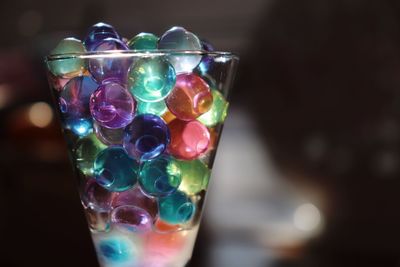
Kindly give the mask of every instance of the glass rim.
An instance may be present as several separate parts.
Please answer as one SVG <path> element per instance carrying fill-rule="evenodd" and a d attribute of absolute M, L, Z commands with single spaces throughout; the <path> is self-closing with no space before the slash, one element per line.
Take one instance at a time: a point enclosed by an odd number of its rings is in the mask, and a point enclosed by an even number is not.
<path fill-rule="evenodd" d="M 131 57 L 141 57 L 164 56 L 169 56 L 192 55 L 206 56 L 217 57 L 227 57 L 234 60 L 239 60 L 238 56 L 230 52 L 216 51 L 194 50 L 162 50 L 156 49 L 154 50 L 145 50 L 147 51 L 139 50 L 120 50 L 100 51 L 96 51 L 80 53 L 51 54 L 45 57 L 45 61 L 50 61 L 68 59 L 75 59 L 73 58 L 82 59 L 110 58 L 118 57 L 120 58 Z"/>

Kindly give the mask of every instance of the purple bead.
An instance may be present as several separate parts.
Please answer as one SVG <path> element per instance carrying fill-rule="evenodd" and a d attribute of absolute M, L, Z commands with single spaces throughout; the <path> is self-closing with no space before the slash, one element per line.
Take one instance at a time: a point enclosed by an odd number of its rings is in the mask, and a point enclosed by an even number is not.
<path fill-rule="evenodd" d="M 150 231 L 152 229 L 153 219 L 149 213 L 145 210 L 136 206 L 128 205 L 118 207 L 112 211 L 111 220 L 113 224 L 126 230 L 133 232 L 137 232 L 142 233 Z"/>
<path fill-rule="evenodd" d="M 59 107 L 61 112 L 61 116 L 66 128 L 72 130 L 76 134 L 81 136 L 90 133 L 91 125 L 91 118 L 89 106 L 89 100 L 92 93 L 98 88 L 98 84 L 91 78 L 87 76 L 80 76 L 72 79 L 66 84 L 60 94 L 59 101 Z M 86 122 L 84 131 L 81 127 L 82 122 Z"/>
<path fill-rule="evenodd" d="M 169 130 L 165 122 L 158 116 L 151 114 L 143 114 L 135 117 L 131 124 L 125 129 L 125 135 L 123 145 L 130 156 L 135 158 L 138 160 L 148 160 L 156 157 L 163 153 L 170 141 L 170 135 Z"/>
<path fill-rule="evenodd" d="M 90 28 L 86 37 L 84 41 L 85 46 L 88 51 L 93 51 L 96 46 L 102 41 L 107 38 L 112 38 L 121 39 L 119 35 L 114 28 L 114 27 L 108 24 L 100 22 L 96 24 L 91 27 Z"/>
<path fill-rule="evenodd" d="M 202 49 L 206 51 L 211 52 L 215 51 L 215 49 L 213 45 L 207 41 L 206 40 L 202 40 L 201 39 Z"/>
<path fill-rule="evenodd" d="M 89 61 L 89 70 L 92 75 L 96 81 L 101 82 L 108 80 L 118 81 L 122 83 L 126 83 L 127 79 L 127 73 L 132 61 L 130 58 L 118 57 L 116 56 L 110 57 L 98 56 L 100 57 L 91 58 Z M 123 50 L 127 50 L 129 49 L 125 43 L 118 39 L 112 38 L 106 38 L 94 47 L 94 51 L 99 52 L 104 51 Z"/>
<path fill-rule="evenodd" d="M 90 99 L 90 111 L 93 117 L 101 126 L 112 129 L 122 128 L 129 124 L 133 118 L 135 107 L 135 101 L 129 92 L 121 85 L 117 83 L 112 82 L 108 82 L 101 85 L 92 95 Z"/>
<path fill-rule="evenodd" d="M 156 199 L 148 196 L 143 193 L 139 187 L 137 187 L 118 193 L 113 200 L 112 205 L 114 208 L 117 207 L 127 205 L 135 206 L 141 208 L 145 210 L 155 219 L 158 213 L 158 208 L 157 204 Z"/>

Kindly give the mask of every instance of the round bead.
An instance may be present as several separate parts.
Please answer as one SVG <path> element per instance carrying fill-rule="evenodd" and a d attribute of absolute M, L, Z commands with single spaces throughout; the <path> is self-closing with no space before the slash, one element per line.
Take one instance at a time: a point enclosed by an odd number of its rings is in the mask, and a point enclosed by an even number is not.
<path fill-rule="evenodd" d="M 139 160 L 148 160 L 156 157 L 163 153 L 169 143 L 170 137 L 169 130 L 167 126 L 163 120 L 159 117 L 155 115 L 151 114 L 143 114 L 135 117 L 132 122 L 125 130 L 125 135 L 123 145 L 129 155 Z"/>
<path fill-rule="evenodd" d="M 135 102 L 133 98 L 129 92 L 121 85 L 117 83 L 112 82 L 108 82 L 102 84 L 92 95 L 90 99 L 90 110 L 93 117 L 101 126 L 112 129 L 122 128 L 129 124 L 133 118 L 135 107 Z"/>
<path fill-rule="evenodd" d="M 152 114 L 160 116 L 164 114 L 167 110 L 167 107 L 164 100 L 157 102 L 147 102 L 139 101 L 137 104 L 137 109 L 136 113 L 139 114 Z"/>
<path fill-rule="evenodd" d="M 150 33 L 140 33 L 128 41 L 127 46 L 132 50 L 153 50 L 157 49 L 157 43 L 159 38 L 155 35 Z"/>
<path fill-rule="evenodd" d="M 171 141 L 168 147 L 168 152 L 172 155 L 179 159 L 187 160 L 191 160 L 196 158 L 203 154 L 207 149 L 209 145 L 210 141 L 210 134 L 208 130 L 204 125 L 197 121 L 190 121 L 188 122 L 176 119 L 168 124 L 170 131 L 171 137 Z"/>
<path fill-rule="evenodd" d="M 115 146 L 116 147 L 110 147 L 100 152 L 95 161 L 94 166 L 94 172 L 96 180 L 100 185 L 107 189 L 111 191 L 117 191 L 119 192 L 124 191 L 132 187 L 136 184 L 137 180 L 138 166 L 137 162 L 128 156 L 123 148 Z"/>
<path fill-rule="evenodd" d="M 127 76 L 127 72 L 132 62 L 131 58 L 111 57 L 104 57 L 101 56 L 89 59 L 89 70 L 93 77 L 96 81 L 101 82 L 109 80 L 117 81 L 121 83 L 126 83 Z M 113 38 L 106 38 L 94 47 L 94 51 L 101 51 L 124 50 L 128 50 L 128 47 L 121 40 Z"/>
<path fill-rule="evenodd" d="M 134 63 L 129 71 L 128 78 L 128 83 L 129 89 L 136 99 L 147 102 L 157 102 L 163 100 L 171 91 L 175 84 L 176 77 L 174 69 L 168 61 L 161 57 L 154 57 L 152 58 L 142 58 Z"/>
<path fill-rule="evenodd" d="M 113 224 L 120 228 L 133 232 L 137 232 L 141 233 L 150 231 L 152 227 L 153 218 L 151 216 L 147 211 L 139 207 L 131 205 L 123 205 L 125 206 L 120 206 L 116 208 L 112 211 L 111 220 Z"/>
<path fill-rule="evenodd" d="M 92 121 L 90 113 L 89 104 L 90 95 L 98 88 L 98 84 L 91 78 L 86 76 L 76 77 L 70 80 L 64 87 L 60 94 L 59 101 L 59 105 L 61 113 L 61 116 L 66 128 L 69 129 L 79 136 L 84 136 L 92 131 Z"/>
<path fill-rule="evenodd" d="M 70 57 L 72 58 L 56 59 L 47 61 L 49 69 L 54 75 L 64 77 L 70 78 L 75 76 L 82 75 L 86 68 L 85 60 L 81 58 L 77 57 Z M 56 47 L 55 49 L 51 51 L 51 55 L 67 54 L 72 53 L 85 53 L 86 49 L 80 40 L 73 38 L 66 38 L 61 41 Z"/>
<path fill-rule="evenodd" d="M 111 38 L 120 39 L 119 35 L 114 28 L 114 27 L 108 24 L 100 22 L 94 25 L 90 28 L 86 37 L 84 41 L 84 43 L 88 51 L 93 51 L 96 46 L 102 41 L 107 38 Z"/>
<path fill-rule="evenodd" d="M 112 205 L 114 208 L 116 207 L 128 205 L 131 206 L 135 206 L 147 211 L 153 218 L 157 218 L 156 217 L 158 213 L 158 207 L 155 198 L 150 197 L 144 194 L 139 187 L 136 187 L 119 193 L 114 197 Z"/>
<path fill-rule="evenodd" d="M 66 84 L 66 83 L 71 79 L 67 78 L 58 77 L 50 73 L 48 73 L 48 77 L 49 83 L 52 89 L 53 89 L 58 92 L 61 92 Z"/>
<path fill-rule="evenodd" d="M 159 215 L 161 219 L 168 223 L 173 224 L 182 224 L 187 222 L 191 219 L 195 212 L 195 206 L 189 198 L 182 192 L 176 190 L 176 192 L 166 197 L 159 198 Z"/>
<path fill-rule="evenodd" d="M 212 94 L 213 100 L 210 110 L 198 117 L 198 120 L 208 127 L 213 127 L 219 123 L 223 123 L 226 117 L 229 104 L 225 99 L 223 95 L 217 90 L 212 90 Z"/>
<path fill-rule="evenodd" d="M 194 160 L 190 161 L 179 161 L 178 165 L 182 175 L 182 181 L 179 187 L 179 190 L 189 195 L 193 195 L 198 193 L 202 190 L 207 189 L 210 177 L 210 171 L 204 163 L 199 160 Z"/>
<path fill-rule="evenodd" d="M 191 120 L 195 119 L 210 109 L 213 101 L 212 95 L 209 87 L 205 81 L 198 76 L 194 74 L 179 74 L 177 77 L 175 86 L 174 88 L 166 100 L 167 105 L 170 111 L 178 118 L 182 120 Z"/>
<path fill-rule="evenodd" d="M 99 153 L 107 147 L 99 141 L 94 134 L 90 134 L 90 135 L 84 138 L 80 139 L 77 143 L 74 155 L 76 163 L 77 168 L 84 174 L 88 176 L 92 176 L 93 174 L 94 161 Z"/>
<path fill-rule="evenodd" d="M 174 27 L 163 34 L 159 41 L 158 46 L 159 49 L 174 50 L 201 50 L 202 48 L 201 42 L 197 36 L 192 33 L 181 27 Z M 190 72 L 198 65 L 201 60 L 202 56 L 200 55 L 169 55 L 169 60 L 174 67 L 177 73 Z"/>
<path fill-rule="evenodd" d="M 86 206 L 88 207 L 84 207 L 84 213 L 85 213 L 88 224 L 90 230 L 95 233 L 104 232 L 109 232 L 110 230 L 111 222 L 110 213 L 108 210 L 106 211 L 94 209 L 92 206 Z"/>
<path fill-rule="evenodd" d="M 83 190 L 81 193 L 81 197 L 82 203 L 85 207 L 89 207 L 95 210 L 100 211 L 110 211 L 113 198 L 113 193 L 100 186 L 94 179 L 90 178 L 85 181 Z"/>
<path fill-rule="evenodd" d="M 181 174 L 177 160 L 167 155 L 164 155 L 157 158 L 147 161 L 142 164 L 139 176 L 139 182 L 142 190 L 147 194 L 154 196 L 161 197 L 166 196 L 176 191 L 179 186 L 181 182 Z"/>
<path fill-rule="evenodd" d="M 107 145 L 122 145 L 122 143 L 124 135 L 124 128 L 114 129 L 110 129 L 102 126 L 98 123 L 94 121 L 93 126 L 93 127 L 95 134 L 99 140 L 103 143 Z"/>
<path fill-rule="evenodd" d="M 129 262 L 136 261 L 137 255 L 137 250 L 135 244 L 131 240 L 124 236 L 120 234 L 116 235 L 112 235 L 111 237 L 105 238 L 99 241 L 97 245 L 97 250 L 100 259 L 110 263 L 110 264 L 125 264 Z M 109 266 L 115 266 L 111 265 Z"/>

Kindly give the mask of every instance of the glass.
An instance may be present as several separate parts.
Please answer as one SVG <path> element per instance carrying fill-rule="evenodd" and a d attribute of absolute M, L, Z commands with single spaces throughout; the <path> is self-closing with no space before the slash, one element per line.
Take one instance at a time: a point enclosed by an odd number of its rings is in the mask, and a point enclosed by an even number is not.
<path fill-rule="evenodd" d="M 99 261 L 101 266 L 160 267 L 182 267 L 190 260 L 199 225 L 212 167 L 228 106 L 227 96 L 235 75 L 238 58 L 230 53 L 220 52 L 155 50 L 146 52 L 130 51 L 118 51 L 95 53 L 52 55 L 46 58 L 49 81 L 78 182 L 80 196 Z M 191 72 L 176 73 L 174 64 L 193 66 L 194 62 L 199 62 Z"/>

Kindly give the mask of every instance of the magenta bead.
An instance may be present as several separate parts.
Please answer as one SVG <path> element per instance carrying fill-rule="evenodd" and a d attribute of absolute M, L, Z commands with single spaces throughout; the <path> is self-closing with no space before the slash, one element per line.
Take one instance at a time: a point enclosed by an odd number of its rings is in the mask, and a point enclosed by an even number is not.
<path fill-rule="evenodd" d="M 149 213 L 145 210 L 141 208 L 134 206 L 128 205 L 124 205 L 126 206 L 121 206 L 117 208 L 112 211 L 111 220 L 113 224 L 119 227 L 132 232 L 137 232 L 141 233 L 151 231 L 153 223 L 153 219 Z"/>
<path fill-rule="evenodd" d="M 115 129 L 124 127 L 132 121 L 134 113 L 135 107 L 135 101 L 129 92 L 121 85 L 117 83 L 112 82 L 108 82 L 101 85 L 92 95 L 90 99 L 90 110 L 93 117 L 100 125 L 111 129 Z"/>
<path fill-rule="evenodd" d="M 132 63 L 132 59 L 128 58 L 112 57 L 106 57 L 102 56 L 98 58 L 91 58 L 89 61 L 89 70 L 93 77 L 96 81 L 101 82 L 108 80 L 118 81 L 122 83 L 126 83 L 127 79 L 127 73 L 129 68 Z M 129 49 L 125 43 L 118 39 L 112 38 L 106 38 L 97 45 L 94 49 L 95 52 L 118 50 L 127 50 Z"/>
<path fill-rule="evenodd" d="M 157 202 L 156 202 L 155 198 L 150 197 L 146 195 L 141 191 L 139 187 L 137 187 L 118 193 L 117 195 L 114 199 L 112 204 L 113 208 L 126 205 L 136 206 L 145 210 L 154 218 L 155 218 L 158 212 Z"/>
<path fill-rule="evenodd" d="M 109 191 L 101 186 L 93 179 L 89 178 L 84 185 L 83 191 L 81 193 L 82 204 L 86 207 L 89 207 L 95 210 L 100 211 L 107 211 L 111 210 L 112 200 L 115 193 Z"/>

